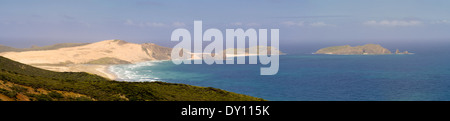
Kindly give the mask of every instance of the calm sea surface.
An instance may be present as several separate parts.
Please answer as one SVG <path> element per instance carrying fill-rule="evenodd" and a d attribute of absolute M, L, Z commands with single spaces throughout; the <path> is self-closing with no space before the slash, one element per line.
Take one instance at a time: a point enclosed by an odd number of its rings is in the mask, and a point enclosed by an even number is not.
<path fill-rule="evenodd" d="M 289 54 L 280 56 L 280 68 L 278 74 L 271 76 L 260 76 L 260 67 L 265 67 L 265 65 L 175 65 L 170 61 L 149 62 L 127 65 L 119 65 L 111 66 L 110 70 L 118 75 L 122 81 L 160 81 L 218 88 L 234 92 L 276 101 L 310 101 L 333 100 L 436 100 L 450 100 L 450 43 L 445 43 L 441 44 L 421 44 L 397 46 L 393 45 L 386 46 L 394 52 L 396 48 L 405 49 L 417 54 L 411 55 L 316 55 L 310 54 L 316 50 L 327 46 L 318 45 L 300 49 L 294 46 L 286 46 L 280 49 Z"/>

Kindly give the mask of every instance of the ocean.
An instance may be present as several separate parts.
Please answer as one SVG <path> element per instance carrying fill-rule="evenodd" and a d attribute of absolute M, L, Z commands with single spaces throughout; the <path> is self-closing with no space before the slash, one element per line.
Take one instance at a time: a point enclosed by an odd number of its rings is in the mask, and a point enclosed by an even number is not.
<path fill-rule="evenodd" d="M 121 65 L 115 65 L 110 67 L 110 71 L 115 73 L 118 77 L 120 81 L 160 81 L 174 83 L 179 83 L 207 87 L 212 87 L 274 101 L 431 101 L 450 100 L 450 42 L 439 42 L 441 43 L 422 44 L 424 43 L 406 44 L 403 43 L 382 45 L 394 52 L 398 48 L 401 50 L 407 50 L 416 54 L 410 55 L 316 55 L 311 53 L 323 47 L 332 46 L 332 44 L 296 45 L 281 45 L 280 50 L 288 54 L 280 56 L 280 66 L 278 74 L 271 76 L 260 76 L 260 67 L 266 67 L 262 65 L 208 65 L 204 64 L 198 65 L 176 65 L 169 61 L 152 61 L 135 64 Z"/>

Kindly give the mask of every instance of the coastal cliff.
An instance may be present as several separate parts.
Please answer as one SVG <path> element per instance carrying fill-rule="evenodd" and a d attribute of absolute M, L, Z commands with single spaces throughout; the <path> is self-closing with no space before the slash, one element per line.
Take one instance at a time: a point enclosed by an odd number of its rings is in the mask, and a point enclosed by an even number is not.
<path fill-rule="evenodd" d="M 324 54 L 343 55 L 377 55 L 388 54 L 392 54 L 392 52 L 385 48 L 380 45 L 376 44 L 368 44 L 361 46 L 357 46 L 353 47 L 349 45 L 341 46 L 336 46 L 324 48 L 320 49 L 313 54 Z"/>

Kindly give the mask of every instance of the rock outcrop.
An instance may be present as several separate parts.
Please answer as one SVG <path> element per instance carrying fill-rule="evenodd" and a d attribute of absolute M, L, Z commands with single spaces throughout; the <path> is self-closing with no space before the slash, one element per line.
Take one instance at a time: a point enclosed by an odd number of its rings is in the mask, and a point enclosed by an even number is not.
<path fill-rule="evenodd" d="M 155 60 L 170 60 L 171 56 L 170 53 L 171 55 L 172 48 L 165 47 L 157 45 L 153 43 L 143 43 L 145 44 L 141 44 L 143 51 L 145 51 L 149 57 L 150 57 Z"/>
<path fill-rule="evenodd" d="M 409 51 L 400 52 L 398 48 L 395 53 L 396 54 L 413 54 L 408 52 Z"/>

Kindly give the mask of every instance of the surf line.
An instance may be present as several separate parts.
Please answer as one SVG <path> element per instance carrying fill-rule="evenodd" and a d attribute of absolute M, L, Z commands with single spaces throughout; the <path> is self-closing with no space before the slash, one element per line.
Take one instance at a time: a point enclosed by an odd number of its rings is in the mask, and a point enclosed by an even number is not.
<path fill-rule="evenodd" d="M 258 32 L 252 28 L 244 30 L 240 28 L 236 29 L 226 29 L 226 33 L 225 38 L 227 51 L 224 53 L 218 53 L 223 50 L 224 40 L 224 35 L 219 29 L 211 28 L 203 32 L 202 21 L 194 21 L 194 30 L 193 43 L 190 31 L 184 28 L 179 28 L 174 30 L 171 35 L 171 41 L 180 42 L 174 46 L 171 53 L 171 59 L 173 63 L 177 65 L 182 64 L 192 64 L 191 61 L 193 54 L 197 54 L 198 58 L 193 60 L 193 64 L 203 64 L 204 61 L 207 65 L 216 64 L 224 64 L 224 56 L 233 55 L 246 55 L 246 49 L 241 49 L 246 47 L 246 38 L 248 38 L 248 55 L 253 54 L 255 56 L 249 56 L 249 64 L 258 64 L 258 60 L 263 65 L 268 65 L 270 62 L 270 67 L 260 67 L 260 75 L 274 75 L 278 73 L 279 67 L 279 46 L 279 29 L 270 29 L 270 51 L 268 48 L 268 33 L 267 29 L 258 29 Z M 237 64 L 246 64 L 246 57 L 237 58 Z M 234 57 L 232 58 L 227 58 L 225 64 L 235 64 Z M 204 49 L 203 47 L 203 41 L 210 42 Z M 266 47 L 266 49 L 262 49 L 262 47 Z M 271 54 L 267 54 L 269 50 Z M 193 49 L 191 49 L 192 45 L 193 44 Z"/>

